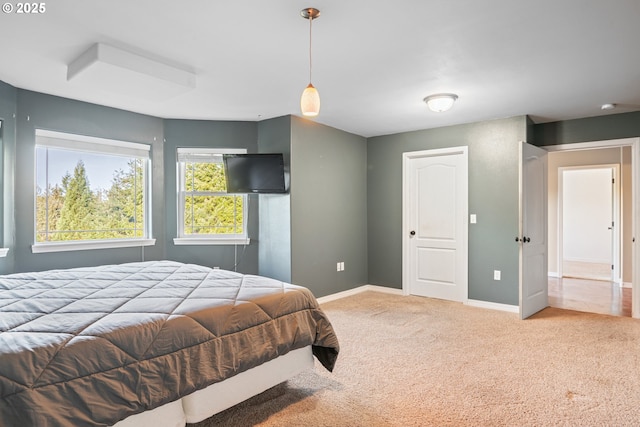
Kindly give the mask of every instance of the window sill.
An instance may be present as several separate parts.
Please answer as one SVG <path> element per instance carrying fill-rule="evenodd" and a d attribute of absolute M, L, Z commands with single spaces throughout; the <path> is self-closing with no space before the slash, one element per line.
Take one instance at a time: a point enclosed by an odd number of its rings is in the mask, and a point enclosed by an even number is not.
<path fill-rule="evenodd" d="M 8 253 L 9 249 L 7 248 L 0 248 L 0 257 L 6 257 Z"/>
<path fill-rule="evenodd" d="M 175 246 L 184 245 L 247 245 L 251 242 L 249 238 L 208 238 L 204 237 L 190 238 L 186 238 L 174 238 L 173 241 Z"/>
<path fill-rule="evenodd" d="M 79 242 L 54 242 L 40 243 L 32 245 L 32 253 L 44 253 L 70 251 L 79 251 L 99 249 L 124 248 L 129 247 L 136 247 L 151 246 L 155 245 L 156 239 L 128 239 L 126 240 L 103 240 Z"/>

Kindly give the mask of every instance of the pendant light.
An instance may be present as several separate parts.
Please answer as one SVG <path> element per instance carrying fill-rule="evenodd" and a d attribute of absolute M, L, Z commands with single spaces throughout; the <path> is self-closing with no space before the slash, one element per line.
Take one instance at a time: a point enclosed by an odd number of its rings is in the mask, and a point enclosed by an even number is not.
<path fill-rule="evenodd" d="M 309 83 L 303 92 L 300 103 L 303 116 L 308 117 L 315 117 L 319 114 L 320 106 L 320 100 L 318 91 L 311 82 L 312 70 L 312 21 L 320 16 L 320 10 L 313 8 L 306 8 L 300 12 L 302 17 L 309 20 L 310 27 L 309 46 Z"/>

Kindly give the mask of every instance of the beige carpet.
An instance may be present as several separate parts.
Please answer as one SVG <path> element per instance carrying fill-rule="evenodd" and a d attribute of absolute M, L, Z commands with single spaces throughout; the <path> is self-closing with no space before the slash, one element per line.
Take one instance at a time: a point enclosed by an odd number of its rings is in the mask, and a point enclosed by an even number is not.
<path fill-rule="evenodd" d="M 316 368 L 201 423 L 197 427 L 228 426 L 635 426 L 640 425 L 640 320 L 576 312 L 549 308 L 528 320 L 521 321 L 513 314 L 465 306 L 461 304 L 416 297 L 405 297 L 373 292 L 367 292 L 322 305 L 336 329 L 341 345 L 341 351 L 335 371 L 329 374 L 316 362 Z"/>

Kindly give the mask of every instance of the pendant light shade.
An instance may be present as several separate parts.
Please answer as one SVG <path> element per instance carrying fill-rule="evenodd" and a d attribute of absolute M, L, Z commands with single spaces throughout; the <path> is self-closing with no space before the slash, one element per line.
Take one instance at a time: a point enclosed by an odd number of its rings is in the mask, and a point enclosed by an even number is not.
<path fill-rule="evenodd" d="M 320 16 L 320 10 L 313 8 L 306 8 L 301 11 L 301 16 L 309 21 L 309 84 L 303 91 L 300 102 L 302 115 L 306 117 L 314 117 L 318 116 L 320 108 L 320 98 L 317 90 L 311 82 L 312 72 L 312 21 Z"/>
<path fill-rule="evenodd" d="M 303 116 L 308 117 L 315 117 L 319 114 L 320 106 L 320 99 L 319 94 L 316 88 L 310 83 L 305 89 L 301 97 L 301 109 Z"/>

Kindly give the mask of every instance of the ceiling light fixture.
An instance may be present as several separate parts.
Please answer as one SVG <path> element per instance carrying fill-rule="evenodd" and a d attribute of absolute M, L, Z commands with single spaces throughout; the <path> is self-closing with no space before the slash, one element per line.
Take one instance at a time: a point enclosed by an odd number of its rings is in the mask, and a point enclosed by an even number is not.
<path fill-rule="evenodd" d="M 602 111 L 603 110 L 611 110 L 615 108 L 616 106 L 616 104 L 612 103 L 606 103 L 601 106 Z"/>
<path fill-rule="evenodd" d="M 311 82 L 312 70 L 312 21 L 320 16 L 320 10 L 313 8 L 306 8 L 300 12 L 302 17 L 309 20 L 310 27 L 309 36 L 309 83 L 303 92 L 300 103 L 303 116 L 308 117 L 315 117 L 319 114 L 320 106 L 320 98 L 317 90 Z"/>
<path fill-rule="evenodd" d="M 436 94 L 425 97 L 423 101 L 428 105 L 429 109 L 435 112 L 443 112 L 449 110 L 453 106 L 454 102 L 458 99 L 457 95 L 450 93 L 439 93 L 441 94 Z"/>

